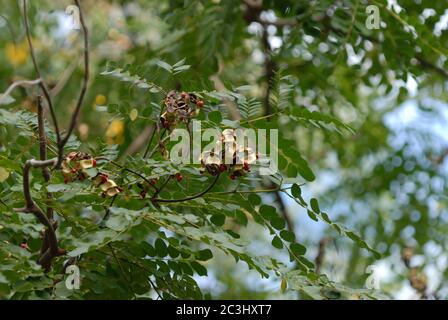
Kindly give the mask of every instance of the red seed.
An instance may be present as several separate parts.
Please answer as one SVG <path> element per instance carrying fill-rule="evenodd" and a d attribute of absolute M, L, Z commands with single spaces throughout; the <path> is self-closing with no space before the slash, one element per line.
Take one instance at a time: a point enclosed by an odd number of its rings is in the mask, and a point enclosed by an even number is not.
<path fill-rule="evenodd" d="M 20 244 L 20 247 L 24 249 L 29 249 L 28 244 L 25 242 L 24 242 Z"/>
<path fill-rule="evenodd" d="M 227 170 L 227 166 L 225 164 L 221 164 L 219 167 L 220 172 L 223 172 Z"/>
<path fill-rule="evenodd" d="M 202 100 L 197 100 L 196 104 L 198 108 L 202 108 L 204 105 L 204 101 Z"/>
<path fill-rule="evenodd" d="M 230 174 L 230 179 L 235 180 L 236 178 L 236 177 L 233 173 L 231 176 Z"/>
<path fill-rule="evenodd" d="M 176 178 L 178 182 L 181 182 L 183 178 L 184 177 L 180 174 L 176 174 Z"/>
<path fill-rule="evenodd" d="M 93 159 L 93 167 L 96 167 L 97 164 L 96 159 Z"/>

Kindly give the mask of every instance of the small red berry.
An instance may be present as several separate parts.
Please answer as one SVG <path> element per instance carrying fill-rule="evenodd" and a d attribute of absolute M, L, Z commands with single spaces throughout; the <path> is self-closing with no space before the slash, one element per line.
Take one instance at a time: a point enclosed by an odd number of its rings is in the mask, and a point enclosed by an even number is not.
<path fill-rule="evenodd" d="M 20 247 L 24 249 L 29 249 L 28 244 L 25 242 L 24 242 L 20 244 Z"/>
<path fill-rule="evenodd" d="M 96 159 L 93 159 L 92 163 L 93 167 L 96 167 L 97 163 Z"/>
<path fill-rule="evenodd" d="M 155 178 L 151 179 L 150 184 L 153 186 L 155 186 L 157 182 L 157 180 L 158 179 Z"/>
<path fill-rule="evenodd" d="M 65 255 L 67 251 L 65 249 L 59 248 L 58 249 L 57 255 L 60 256 Z"/>
<path fill-rule="evenodd" d="M 178 182 L 181 182 L 183 178 L 184 177 L 180 174 L 176 174 L 176 178 Z"/>
<path fill-rule="evenodd" d="M 224 164 L 220 164 L 219 169 L 220 172 L 223 172 L 227 170 L 227 166 Z"/>
<path fill-rule="evenodd" d="M 236 178 L 236 177 L 233 173 L 231 176 L 230 174 L 230 179 L 235 180 Z"/>
<path fill-rule="evenodd" d="M 204 105 L 204 101 L 202 100 L 197 100 L 196 104 L 198 108 L 202 108 Z"/>
<path fill-rule="evenodd" d="M 182 99 L 187 100 L 185 99 L 189 99 L 189 94 L 185 92 L 182 92 L 181 95 Z"/>
<path fill-rule="evenodd" d="M 249 171 L 250 167 L 248 163 L 246 162 L 244 162 L 243 167 L 243 168 L 245 171 Z"/>

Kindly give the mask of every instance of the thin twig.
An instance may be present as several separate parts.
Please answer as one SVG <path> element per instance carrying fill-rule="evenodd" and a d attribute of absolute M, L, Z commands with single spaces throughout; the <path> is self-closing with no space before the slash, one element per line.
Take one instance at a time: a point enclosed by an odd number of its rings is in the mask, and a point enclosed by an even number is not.
<path fill-rule="evenodd" d="M 39 259 L 39 264 L 48 272 L 51 267 L 51 260 L 60 254 L 58 247 L 58 242 L 53 224 L 44 213 L 37 205 L 31 196 L 29 174 L 31 168 L 40 168 L 54 166 L 57 161 L 57 157 L 52 159 L 43 161 L 32 159 L 26 161 L 23 171 L 23 191 L 25 199 L 25 208 L 15 209 L 16 212 L 32 213 L 46 228 L 47 239 L 48 243 L 48 250 L 44 253 L 43 253 Z"/>
<path fill-rule="evenodd" d="M 79 113 L 83 103 L 87 88 L 89 77 L 89 46 L 88 31 L 87 27 L 85 23 L 83 12 L 81 8 L 79 0 L 75 0 L 75 3 L 79 9 L 79 17 L 83 32 L 84 38 L 84 76 L 82 85 L 80 93 L 78 99 L 76 103 L 75 111 L 73 112 L 68 131 L 66 135 L 62 140 L 59 145 L 60 151 L 64 147 L 73 131 L 76 124 Z M 58 166 L 59 166 L 62 159 L 62 154 L 59 155 Z"/>
<path fill-rule="evenodd" d="M 316 255 L 315 262 L 315 270 L 316 274 L 319 274 L 324 260 L 327 243 L 329 242 L 330 238 L 326 237 L 323 237 L 319 242 L 318 254 Z"/>
<path fill-rule="evenodd" d="M 47 143 L 46 139 L 45 128 L 44 113 L 42 103 L 42 97 L 38 95 L 37 99 L 37 103 L 38 127 L 39 146 L 40 156 L 40 160 L 43 161 L 47 160 Z M 50 242 L 50 237 L 51 237 L 49 229 L 46 229 L 43 235 L 43 241 L 41 247 L 41 254 L 43 255 L 48 250 Z M 47 209 L 46 211 L 47 217 L 52 225 L 56 230 L 56 225 L 53 221 L 53 208 L 49 205 L 47 205 Z M 51 177 L 49 168 L 45 166 L 46 167 L 42 167 L 42 175 L 45 182 L 49 181 Z M 47 191 L 47 200 L 51 201 L 53 197 L 51 193 Z"/>
<path fill-rule="evenodd" d="M 16 37 L 13 29 L 11 25 L 10 21 L 5 15 L 1 14 L 0 13 L 0 17 L 2 17 L 6 22 L 6 24 L 11 36 L 11 39 L 14 45 L 17 45 Z"/>
<path fill-rule="evenodd" d="M 41 83 L 42 81 L 42 79 L 38 78 L 40 79 L 30 80 L 20 80 L 15 82 L 11 84 L 8 88 L 0 97 L 0 104 L 4 103 L 3 102 L 10 94 L 16 87 L 21 86 L 25 87 L 30 86 L 37 85 Z"/>
<path fill-rule="evenodd" d="M 153 185 L 152 184 L 150 180 L 143 175 L 137 172 L 122 165 L 114 161 L 110 161 L 110 163 L 118 167 L 139 177 L 152 187 L 157 191 L 158 189 Z M 100 157 L 95 159 L 101 159 L 106 159 L 104 158 Z"/>
<path fill-rule="evenodd" d="M 57 83 L 50 91 L 51 96 L 54 97 L 58 95 L 62 90 L 68 82 L 73 73 L 76 69 L 77 68 L 79 63 L 79 59 L 75 59 L 69 66 L 69 67 L 64 70 L 58 82 Z"/>
<path fill-rule="evenodd" d="M 150 200 L 153 202 L 163 202 L 167 203 L 180 202 L 192 200 L 200 197 L 207 193 L 208 191 L 212 189 L 217 182 L 219 178 L 220 174 L 218 174 L 210 185 L 205 189 L 199 193 L 185 198 L 177 199 L 168 199 L 154 198 Z"/>
<path fill-rule="evenodd" d="M 156 128 L 154 127 L 152 131 L 152 133 L 147 145 L 145 152 L 143 156 L 143 158 L 146 158 L 148 154 L 150 147 L 156 132 Z"/>
<path fill-rule="evenodd" d="M 169 137 L 170 136 L 168 136 L 164 138 L 163 137 L 165 134 L 167 130 L 165 129 L 159 137 L 159 140 L 157 144 L 151 152 L 146 156 L 149 158 L 151 158 L 158 149 L 159 149 L 160 145 L 164 143 Z M 144 158 L 146 158 L 145 156 Z"/>
<path fill-rule="evenodd" d="M 57 119 L 55 113 L 51 98 L 50 93 L 44 80 L 43 80 L 37 60 L 35 56 L 34 49 L 31 39 L 30 29 L 28 17 L 27 6 L 27 0 L 23 0 L 23 13 L 26 35 L 30 51 L 31 58 L 34 66 L 35 71 L 39 79 L 42 79 L 39 83 L 47 102 L 55 129 L 56 134 L 58 143 L 60 142 L 61 138 Z"/>

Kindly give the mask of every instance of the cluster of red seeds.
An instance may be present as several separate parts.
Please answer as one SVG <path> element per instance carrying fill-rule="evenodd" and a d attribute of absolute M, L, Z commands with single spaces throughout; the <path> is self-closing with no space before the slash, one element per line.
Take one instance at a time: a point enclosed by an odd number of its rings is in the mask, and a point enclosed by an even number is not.
<path fill-rule="evenodd" d="M 123 191 L 123 189 L 117 185 L 114 181 L 110 179 L 108 175 L 104 173 L 101 173 L 97 174 L 93 179 L 93 183 L 95 187 L 101 188 L 103 197 L 109 196 L 110 197 L 114 196 Z"/>
<path fill-rule="evenodd" d="M 184 92 L 180 93 L 173 90 L 168 93 L 164 101 L 164 104 L 166 108 L 164 113 L 160 116 L 160 123 L 163 128 L 170 130 L 176 126 L 180 122 L 188 123 L 191 117 L 196 116 L 198 112 L 204 105 L 204 101 L 196 96 L 195 94 L 191 93 Z"/>
<path fill-rule="evenodd" d="M 85 170 L 96 166 L 96 160 L 90 155 L 86 153 L 82 152 L 71 152 L 66 155 L 64 160 L 62 163 L 62 171 L 64 178 L 64 183 L 67 183 L 78 180 L 81 181 L 85 180 L 88 176 Z"/>

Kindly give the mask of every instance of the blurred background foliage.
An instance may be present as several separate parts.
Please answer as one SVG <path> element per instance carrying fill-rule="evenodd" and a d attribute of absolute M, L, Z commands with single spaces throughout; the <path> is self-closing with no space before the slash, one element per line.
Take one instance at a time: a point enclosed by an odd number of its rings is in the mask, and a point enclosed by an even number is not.
<path fill-rule="evenodd" d="M 249 111 L 250 117 L 279 113 L 269 121 L 281 129 L 282 148 L 307 160 L 317 180 L 307 182 L 301 169 L 297 178 L 283 181 L 283 187 L 302 182 L 302 195 L 307 200 L 316 196 L 331 219 L 351 228 L 382 255 L 379 259 L 323 222 L 314 222 L 311 214 L 286 195 L 262 194 L 262 202 L 274 206 L 288 216 L 297 241 L 308 248 L 304 257 L 331 280 L 353 288 L 364 288 L 369 276 L 368 266 L 373 265 L 381 293 L 393 298 L 446 298 L 448 294 L 447 247 L 448 216 L 447 179 L 448 175 L 447 32 L 448 10 L 446 1 L 398 0 L 394 1 L 356 0 L 271 1 L 203 0 L 126 1 L 82 0 L 90 32 L 91 50 L 91 75 L 87 97 L 75 132 L 83 149 L 95 155 L 100 150 L 113 151 L 120 160 L 144 149 L 149 130 L 163 95 L 139 87 L 126 82 L 126 77 L 137 75 L 164 88 L 191 91 L 241 92 L 255 100 L 235 106 L 224 101 L 209 106 L 210 110 L 219 110 L 226 119 L 235 120 Z M 82 77 L 81 33 L 71 28 L 71 18 L 64 13 L 71 1 L 31 1 L 29 11 L 33 42 L 41 69 L 54 97 L 57 115 L 64 128 L 68 125 Z M 289 281 L 287 290 L 281 290 L 281 277 L 263 279 L 241 262 L 235 264 L 233 257 L 214 251 L 214 258 L 206 263 L 208 277 L 194 276 L 206 298 L 315 298 L 312 292 L 295 292 L 293 281 Z M 0 81 L 3 91 L 17 79 L 35 79 L 22 21 L 20 1 L 0 0 Z M 20 178 L 11 168 L 18 172 L 27 152 L 36 152 L 17 119 L 9 119 L 16 129 L 2 122 L 0 138 L 0 194 L 3 215 L 21 194 Z M 120 278 L 118 265 L 94 265 L 102 259 L 99 253 L 91 253 L 100 257 L 80 266 L 88 271 L 85 284 L 95 289 L 74 298 L 110 297 L 129 298 L 129 290 L 142 294 L 149 289 L 127 288 L 124 283 L 145 283 L 137 266 L 129 266 L 130 274 L 137 278 L 120 284 L 97 280 L 95 270 L 111 279 Z M 274 257 L 288 265 L 288 254 L 271 247 L 269 233 L 260 224 L 235 227 L 251 242 L 247 251 Z M 13 218 L 24 226 L 20 231 L 9 225 L 1 240 L 19 244 L 25 236 L 31 249 L 37 250 L 39 241 L 31 217 Z M 39 91 L 36 87 L 17 89 L 11 96 L 15 101 L 1 108 L 9 112 L 36 111 L 35 98 Z M 17 298 L 41 298 L 50 296 L 37 292 L 48 285 L 43 279 L 30 290 L 30 282 L 21 284 L 27 289 L 7 289 L 8 279 L 0 273 L 0 290 Z M 381 20 L 380 29 L 371 31 L 365 26 L 367 5 L 378 5 Z M 335 121 L 321 122 L 300 114 L 304 109 L 332 117 L 350 126 L 350 131 Z M 138 250 L 138 241 L 128 244 L 124 241 L 116 245 L 116 250 Z M 165 70 L 179 62 L 190 67 L 178 73 Z M 118 75 L 119 81 L 101 73 L 122 68 L 124 75 Z M 199 297 L 192 283 L 192 291 L 176 297 Z M 30 265 L 27 275 L 39 274 L 38 267 Z M 292 165 L 287 169 L 289 177 L 298 175 Z M 71 231 L 62 227 L 60 233 L 68 236 Z M 60 288 L 57 298 L 68 295 Z M 222 186 L 222 190 L 231 190 L 233 185 Z M 247 185 L 264 185 L 250 180 Z"/>

